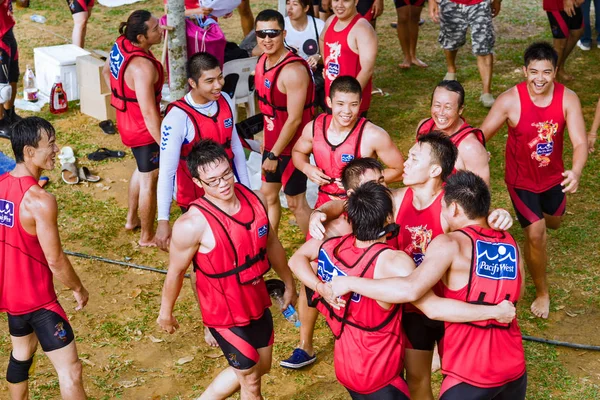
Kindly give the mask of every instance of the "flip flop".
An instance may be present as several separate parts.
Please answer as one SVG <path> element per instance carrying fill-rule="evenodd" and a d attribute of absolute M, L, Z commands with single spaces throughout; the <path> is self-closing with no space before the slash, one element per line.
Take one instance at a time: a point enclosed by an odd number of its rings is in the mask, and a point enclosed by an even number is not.
<path fill-rule="evenodd" d="M 116 132 L 115 126 L 112 120 L 108 119 L 109 120 L 100 121 L 99 126 L 105 134 L 115 134 Z"/>
<path fill-rule="evenodd" d="M 61 150 L 60 154 L 58 156 L 59 160 L 61 163 L 61 165 L 70 164 L 74 164 L 76 160 L 73 149 L 68 146 L 64 146 Z"/>
<path fill-rule="evenodd" d="M 66 163 L 62 165 L 61 172 L 62 178 L 65 183 L 71 185 L 78 184 L 79 182 L 79 178 L 77 169 L 74 163 Z"/>
<path fill-rule="evenodd" d="M 79 179 L 83 181 L 93 182 L 97 182 L 100 180 L 100 176 L 92 175 L 88 168 L 84 166 L 85 167 L 80 167 L 78 170 L 78 175 Z"/>
<path fill-rule="evenodd" d="M 106 148 L 100 148 L 94 152 L 87 155 L 87 159 L 94 161 L 100 161 L 104 160 L 108 158 L 121 158 L 125 156 L 125 153 L 122 151 L 118 151 L 110 150 Z"/>

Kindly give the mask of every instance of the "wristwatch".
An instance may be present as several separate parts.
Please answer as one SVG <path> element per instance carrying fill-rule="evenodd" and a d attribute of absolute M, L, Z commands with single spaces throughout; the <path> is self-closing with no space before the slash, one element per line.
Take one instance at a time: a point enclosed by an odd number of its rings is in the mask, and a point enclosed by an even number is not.
<path fill-rule="evenodd" d="M 269 160 L 279 160 L 279 158 L 272 152 L 268 152 L 267 151 L 266 156 Z"/>

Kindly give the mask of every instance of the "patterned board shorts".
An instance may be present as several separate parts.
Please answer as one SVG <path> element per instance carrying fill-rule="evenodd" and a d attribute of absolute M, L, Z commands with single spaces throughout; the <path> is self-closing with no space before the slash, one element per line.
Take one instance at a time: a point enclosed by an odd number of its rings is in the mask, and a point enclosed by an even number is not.
<path fill-rule="evenodd" d="M 473 54 L 477 56 L 492 54 L 495 41 L 494 27 L 492 22 L 491 1 L 485 0 L 480 3 L 471 6 L 454 3 L 450 0 L 441 0 L 439 4 L 440 20 L 440 32 L 438 40 L 444 50 L 454 51 L 463 46 L 466 42 L 466 36 L 468 28 L 471 27 L 471 37 Z"/>

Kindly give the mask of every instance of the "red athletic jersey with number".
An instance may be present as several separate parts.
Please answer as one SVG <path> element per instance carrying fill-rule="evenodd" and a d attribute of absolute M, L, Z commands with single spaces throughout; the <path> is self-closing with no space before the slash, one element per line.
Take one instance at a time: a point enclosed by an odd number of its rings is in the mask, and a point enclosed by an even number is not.
<path fill-rule="evenodd" d="M 15 21 L 13 17 L 12 2 L 11 0 L 5 0 L 0 3 L 0 38 L 9 30 L 15 25 Z"/>
<path fill-rule="evenodd" d="M 25 193 L 33 186 L 38 184 L 35 178 L 29 176 L 17 178 L 5 172 L 0 178 L 0 311 L 16 315 L 30 313 L 57 301 L 53 283 L 53 276 L 42 249 L 37 236 L 30 234 L 24 230 L 21 224 L 19 213 L 21 203 Z"/>
<path fill-rule="evenodd" d="M 366 118 L 359 118 L 351 130 L 343 141 L 336 145 L 331 144 L 327 137 L 327 132 L 329 128 L 333 117 L 331 115 L 323 113 L 316 118 L 313 124 L 313 154 L 316 166 L 323 170 L 324 173 L 332 179 L 340 180 L 344 166 L 354 159 L 362 157 L 360 150 L 361 146 L 363 133 L 366 123 L 368 122 Z M 318 197 L 315 208 L 319 207 L 332 199 L 338 199 L 347 197 L 345 191 L 339 187 L 337 182 L 333 182 L 319 187 Z"/>
<path fill-rule="evenodd" d="M 341 384 L 354 391 L 361 393 L 372 393 L 387 385 L 399 376 L 403 368 L 404 336 L 401 323 L 402 313 L 401 305 L 393 305 L 388 309 L 383 308 L 375 300 L 356 294 L 350 294 L 343 297 L 347 302 L 346 307 L 339 310 L 332 309 L 323 299 L 316 306 L 324 316 L 336 339 L 334 347 L 334 364 L 337 377 Z M 355 246 L 355 236 L 347 235 L 326 240 L 320 248 L 318 262 L 318 277 L 325 282 L 330 282 L 333 276 L 357 276 L 372 279 L 379 254 L 392 248 L 384 243 L 376 243 L 367 248 L 359 248 Z"/>
<path fill-rule="evenodd" d="M 233 162 L 233 153 L 231 147 L 232 134 L 234 126 L 233 113 L 226 99 L 221 95 L 217 101 L 218 110 L 216 114 L 210 117 L 201 113 L 188 104 L 184 97 L 170 104 L 167 108 L 167 113 L 174 107 L 178 108 L 185 112 L 194 126 L 195 136 L 191 142 L 184 142 L 181 149 L 180 158 L 176 174 L 177 188 L 177 196 L 176 200 L 178 205 L 186 208 L 190 203 L 204 194 L 203 189 L 193 183 L 191 175 L 187 166 L 187 157 L 196 143 L 202 139 L 211 139 L 221 145 L 225 150 L 231 163 Z"/>
<path fill-rule="evenodd" d="M 304 127 L 314 118 L 314 84 L 310 68 L 304 59 L 290 51 L 285 56 L 281 62 L 268 69 L 266 67 L 267 55 L 263 54 L 258 61 L 255 72 L 255 85 L 259 103 L 259 108 L 264 117 L 264 151 L 271 151 L 277 140 L 288 117 L 287 104 L 287 94 L 282 93 L 277 87 L 277 80 L 280 73 L 285 66 L 292 63 L 299 63 L 305 67 L 310 78 L 308 87 L 306 93 L 306 97 L 301 121 L 293 138 L 284 149 L 280 155 L 290 156 L 293 147 L 300 136 Z M 291 96 L 298 95 L 297 93 L 292 93 Z"/>
<path fill-rule="evenodd" d="M 516 379 L 524 374 L 526 366 L 520 330 L 516 318 L 511 324 L 501 324 L 491 320 L 474 323 L 445 323 L 445 333 L 439 348 L 442 364 L 442 373 L 474 386 L 486 388 L 500 386 Z M 510 234 L 476 226 L 469 226 L 458 231 L 469 237 L 473 248 L 469 283 L 459 290 L 451 290 L 442 284 L 443 297 L 478 304 L 495 305 L 506 299 L 516 303 L 519 299 L 522 279 L 519 267 L 519 259 L 518 246 Z"/>
<path fill-rule="evenodd" d="M 162 88 L 164 81 L 164 74 L 162 65 L 153 55 L 151 51 L 147 52 L 134 45 L 122 35 L 116 41 L 112 48 L 109 56 L 111 96 L 111 104 L 116 110 L 116 120 L 123 144 L 131 148 L 144 146 L 155 142 L 146 126 L 141 110 L 136 97 L 136 92 L 127 86 L 125 79 L 125 71 L 130 61 L 137 56 L 150 60 L 157 69 L 159 77 L 154 86 L 156 109 L 159 110 Z"/>
<path fill-rule="evenodd" d="M 252 191 L 241 184 L 236 183 L 234 187 L 235 194 L 240 203 L 240 210 L 232 216 L 228 214 L 202 196 L 191 203 L 189 207 L 196 207 L 204 214 L 215 240 L 215 247 L 208 253 L 196 253 L 193 262 L 197 280 L 196 284 L 204 323 L 207 327 L 222 328 L 247 325 L 252 320 L 259 319 L 271 304 L 263 277 L 270 267 L 266 254 L 269 223 L 265 208 L 260 200 Z"/>
<path fill-rule="evenodd" d="M 562 175 L 564 171 L 563 154 L 564 131 L 566 123 L 563 108 L 563 99 L 565 88 L 562 84 L 554 83 L 552 102 L 546 107 L 538 107 L 532 102 L 525 81 L 516 86 L 518 91 L 521 108 L 521 112 L 518 123 L 514 128 L 509 126 L 505 155 L 505 181 L 508 186 L 537 193 L 545 191 L 559 184 L 564 179 Z"/>
<path fill-rule="evenodd" d="M 345 28 L 338 32 L 334 28 L 338 21 L 338 17 L 334 17 L 324 35 L 324 45 L 323 49 L 324 55 L 325 89 L 326 96 L 329 96 L 330 87 L 333 81 L 339 76 L 343 76 L 348 75 L 356 78 L 361 70 L 359 54 L 355 53 L 348 44 L 348 36 L 355 24 L 363 17 L 357 13 L 351 22 Z M 360 113 L 368 111 L 371 102 L 372 80 L 372 76 L 363 90 L 360 108 Z"/>

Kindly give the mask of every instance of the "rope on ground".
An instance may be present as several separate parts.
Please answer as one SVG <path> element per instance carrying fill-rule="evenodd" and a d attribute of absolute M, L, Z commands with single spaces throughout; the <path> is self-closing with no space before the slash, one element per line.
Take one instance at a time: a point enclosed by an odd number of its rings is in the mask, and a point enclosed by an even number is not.
<path fill-rule="evenodd" d="M 600 346 L 589 345 L 553 340 L 535 337 L 531 336 L 524 335 L 521 337 L 525 340 L 541 343 L 557 346 L 560 346 L 572 348 L 586 350 L 600 351 Z"/>

